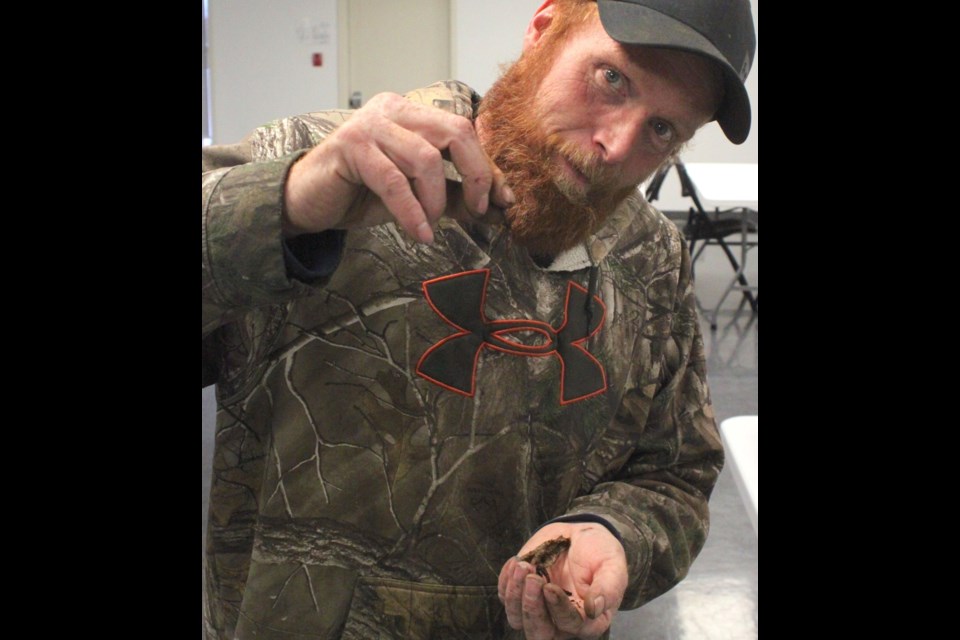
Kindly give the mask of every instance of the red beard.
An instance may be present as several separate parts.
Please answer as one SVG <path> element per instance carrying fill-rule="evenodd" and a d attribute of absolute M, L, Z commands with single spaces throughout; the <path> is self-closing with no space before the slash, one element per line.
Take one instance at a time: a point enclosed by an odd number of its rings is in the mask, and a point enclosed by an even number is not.
<path fill-rule="evenodd" d="M 553 256 L 583 241 L 603 223 L 636 186 L 617 187 L 623 183 L 618 170 L 603 163 L 599 156 L 586 152 L 575 144 L 543 133 L 540 128 L 538 115 L 533 107 L 540 80 L 549 68 L 555 56 L 550 46 L 531 50 L 508 69 L 484 97 L 480 109 L 484 150 L 503 172 L 518 201 L 506 211 L 511 237 L 535 256 Z M 562 170 L 562 157 L 587 179 L 587 187 L 571 181 Z"/>

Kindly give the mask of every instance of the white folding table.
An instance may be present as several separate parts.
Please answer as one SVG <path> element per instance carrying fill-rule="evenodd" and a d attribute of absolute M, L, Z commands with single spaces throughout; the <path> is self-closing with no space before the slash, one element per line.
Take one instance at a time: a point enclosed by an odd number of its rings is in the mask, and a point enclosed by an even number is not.
<path fill-rule="evenodd" d="M 723 303 L 732 291 L 758 292 L 758 286 L 749 284 L 744 274 L 748 250 L 757 246 L 757 241 L 748 239 L 750 222 L 756 229 L 758 213 L 758 163 L 705 163 L 692 162 L 681 164 L 702 200 L 701 209 L 705 216 L 710 209 L 723 210 L 739 216 L 741 237 L 739 243 L 741 250 L 741 258 L 729 283 L 714 309 L 710 319 L 711 328 L 716 328 L 718 314 Z M 753 309 L 757 309 L 757 297 L 751 297 L 750 301 Z M 728 249 L 728 254 L 733 263 L 733 258 Z"/>
<path fill-rule="evenodd" d="M 727 465 L 732 472 L 754 529 L 758 537 L 758 415 L 731 417 L 721 422 L 720 429 L 725 448 Z"/>
<path fill-rule="evenodd" d="M 757 209 L 758 203 L 758 163 L 713 163 L 685 162 L 684 165 L 703 198 L 720 207 L 742 207 Z"/>

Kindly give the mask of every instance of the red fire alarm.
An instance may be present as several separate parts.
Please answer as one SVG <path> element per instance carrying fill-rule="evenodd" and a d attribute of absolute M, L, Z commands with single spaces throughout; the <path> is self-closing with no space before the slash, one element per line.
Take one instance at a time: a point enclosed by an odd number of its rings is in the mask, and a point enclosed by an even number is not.
<path fill-rule="evenodd" d="M 323 63 L 322 53 L 314 53 L 312 56 L 312 62 L 313 66 L 317 67 L 321 67 Z"/>

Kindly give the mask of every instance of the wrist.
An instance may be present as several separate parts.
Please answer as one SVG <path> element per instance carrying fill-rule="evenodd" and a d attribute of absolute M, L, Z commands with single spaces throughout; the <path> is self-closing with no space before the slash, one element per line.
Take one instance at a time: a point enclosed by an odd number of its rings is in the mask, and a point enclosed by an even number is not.
<path fill-rule="evenodd" d="M 551 524 L 560 523 L 593 523 L 601 525 L 605 528 L 623 545 L 623 539 L 621 534 L 611 522 L 600 516 L 588 513 L 580 513 L 578 514 L 569 514 L 555 518 L 545 523 L 538 528 L 537 531 Z"/>

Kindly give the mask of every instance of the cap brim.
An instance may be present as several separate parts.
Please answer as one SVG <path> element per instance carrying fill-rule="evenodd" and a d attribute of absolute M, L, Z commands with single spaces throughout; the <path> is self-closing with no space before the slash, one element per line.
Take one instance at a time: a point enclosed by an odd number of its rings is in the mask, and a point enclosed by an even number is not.
<path fill-rule="evenodd" d="M 685 24 L 652 9 L 629 2 L 619 2 L 615 0 L 601 0 L 598 4 L 601 23 L 609 36 L 620 43 L 679 49 L 704 55 L 718 63 L 722 70 L 725 88 L 724 99 L 714 117 L 728 139 L 735 144 L 740 144 L 746 140 L 751 126 L 751 110 L 746 87 L 736 71 L 714 45 L 697 31 Z"/>

